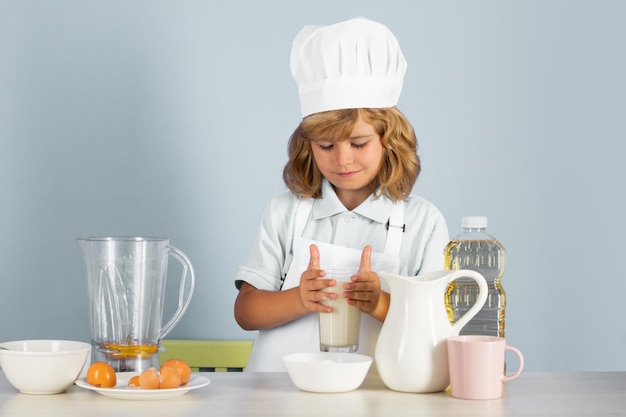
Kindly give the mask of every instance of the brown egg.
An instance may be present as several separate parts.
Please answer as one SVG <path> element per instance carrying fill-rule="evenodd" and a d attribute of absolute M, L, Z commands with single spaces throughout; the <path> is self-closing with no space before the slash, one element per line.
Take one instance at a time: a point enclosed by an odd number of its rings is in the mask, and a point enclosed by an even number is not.
<path fill-rule="evenodd" d="M 160 388 L 163 389 L 176 388 L 180 387 L 181 383 L 181 378 L 177 370 L 166 366 L 167 367 L 161 367 L 160 376 Z"/>
<path fill-rule="evenodd" d="M 111 388 L 115 387 L 116 383 L 116 375 L 115 371 L 112 366 L 107 363 L 103 362 L 93 362 L 88 369 L 86 378 L 88 383 L 94 386 L 105 388 Z"/>
<path fill-rule="evenodd" d="M 161 370 L 164 367 L 168 367 L 174 369 L 179 373 L 181 380 L 181 384 L 185 384 L 189 381 L 191 374 L 191 368 L 187 363 L 182 360 L 178 359 L 167 359 L 161 366 Z"/>
<path fill-rule="evenodd" d="M 139 386 L 143 389 L 160 389 L 160 381 L 158 371 L 154 368 L 150 368 L 143 371 L 139 376 Z"/>
<path fill-rule="evenodd" d="M 136 376 L 131 377 L 128 383 L 128 387 L 129 386 L 139 387 L 140 386 L 139 381 L 139 375 L 134 375 Z"/>

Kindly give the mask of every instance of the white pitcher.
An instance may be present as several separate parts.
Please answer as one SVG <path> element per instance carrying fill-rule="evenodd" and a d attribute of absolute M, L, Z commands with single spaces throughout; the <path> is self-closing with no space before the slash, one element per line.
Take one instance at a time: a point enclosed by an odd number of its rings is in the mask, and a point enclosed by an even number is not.
<path fill-rule="evenodd" d="M 486 301 L 488 288 L 486 280 L 480 273 L 469 270 L 442 270 L 409 277 L 380 271 L 379 276 L 389 285 L 391 300 L 389 310 L 380 332 L 375 351 L 375 363 L 382 381 L 389 389 L 405 392 L 424 393 L 442 391 L 449 385 L 449 375 L 447 355 L 447 338 L 458 335 L 463 326 L 478 313 Z M 449 283 L 458 278 L 471 278 L 477 282 L 480 290 L 476 303 L 452 325 L 446 312 L 444 298 L 445 292 Z"/>

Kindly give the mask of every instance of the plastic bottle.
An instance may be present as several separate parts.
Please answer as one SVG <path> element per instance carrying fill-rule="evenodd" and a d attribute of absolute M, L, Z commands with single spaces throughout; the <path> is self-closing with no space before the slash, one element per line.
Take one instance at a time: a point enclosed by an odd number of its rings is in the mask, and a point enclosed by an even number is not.
<path fill-rule="evenodd" d="M 487 224 L 487 217 L 470 216 L 462 218 L 462 224 L 463 232 L 451 240 L 445 248 L 444 257 L 445 268 L 449 270 L 466 269 L 477 271 L 484 276 L 488 284 L 489 292 L 487 300 L 480 312 L 461 330 L 460 335 L 477 334 L 504 337 L 505 329 L 505 317 L 506 297 L 505 292 L 501 284 L 501 279 L 505 269 L 506 252 L 504 246 L 495 238 L 486 232 Z M 449 285 L 445 296 L 446 307 L 451 323 L 460 317 L 473 305 L 477 297 L 478 287 L 474 281 L 460 278 L 454 281 Z"/>

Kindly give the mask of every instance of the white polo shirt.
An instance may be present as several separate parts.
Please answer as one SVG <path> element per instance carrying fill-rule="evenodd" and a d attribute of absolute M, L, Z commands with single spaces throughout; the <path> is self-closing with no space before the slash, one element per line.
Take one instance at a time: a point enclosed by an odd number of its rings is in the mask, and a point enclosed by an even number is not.
<path fill-rule="evenodd" d="M 374 252 L 383 252 L 387 234 L 388 221 L 394 203 L 385 196 L 375 199 L 372 195 L 353 211 L 348 211 L 339 200 L 331 184 L 324 179 L 321 198 L 315 200 L 302 237 L 362 250 L 366 245 L 371 245 Z M 293 237 L 294 217 L 299 198 L 288 190 L 272 199 L 266 208 L 262 220 L 259 233 L 247 264 L 240 267 L 235 278 L 235 284 L 239 288 L 242 280 L 259 289 L 279 291 L 292 259 L 291 249 Z M 400 275 L 410 275 L 444 269 L 443 257 L 444 249 L 449 240 L 449 234 L 445 220 L 440 211 L 430 202 L 416 195 L 411 195 L 404 203 L 404 212 L 405 228 L 400 249 Z"/>

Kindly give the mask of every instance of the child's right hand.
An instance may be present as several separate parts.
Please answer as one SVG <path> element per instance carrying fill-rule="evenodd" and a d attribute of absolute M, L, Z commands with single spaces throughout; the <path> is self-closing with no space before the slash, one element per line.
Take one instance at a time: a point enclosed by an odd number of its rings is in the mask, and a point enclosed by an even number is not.
<path fill-rule="evenodd" d="M 322 279 L 325 275 L 325 271 L 320 269 L 320 258 L 319 251 L 316 245 L 312 244 L 310 247 L 310 260 L 306 271 L 302 273 L 300 281 L 299 292 L 302 305 L 308 310 L 314 312 L 333 312 L 332 307 L 326 306 L 318 302 L 325 300 L 336 299 L 338 294 L 321 291 L 323 288 L 335 286 L 337 282 L 333 279 Z"/>

